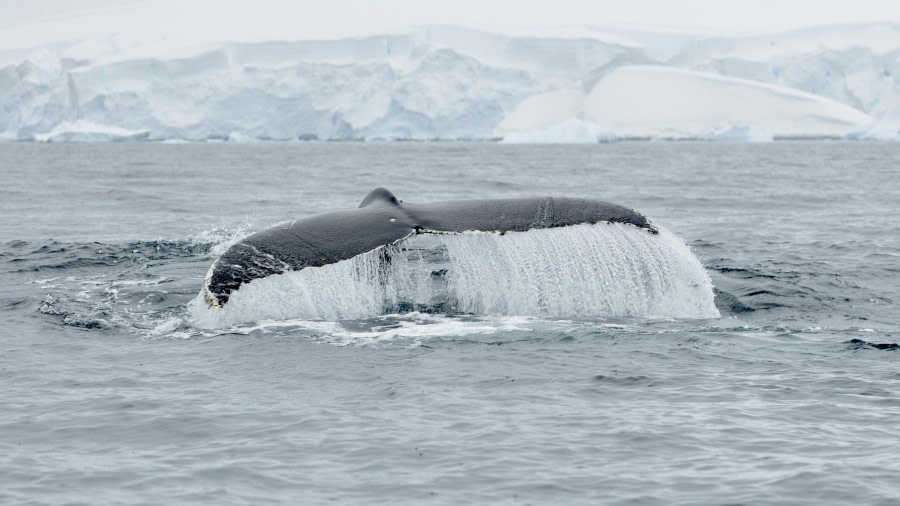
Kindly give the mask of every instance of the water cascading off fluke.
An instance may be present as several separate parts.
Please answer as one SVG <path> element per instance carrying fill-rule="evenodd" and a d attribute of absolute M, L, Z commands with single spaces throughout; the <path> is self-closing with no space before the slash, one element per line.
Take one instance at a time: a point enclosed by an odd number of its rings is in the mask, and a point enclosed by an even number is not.
<path fill-rule="evenodd" d="M 203 326 L 218 326 L 267 319 L 303 319 L 326 320 L 362 319 L 384 314 L 416 310 L 454 314 L 583 317 L 718 318 L 711 281 L 698 260 L 681 240 L 662 228 L 657 235 L 629 224 L 601 223 L 516 232 L 423 233 L 332 264 L 257 279 L 234 292 L 228 304 L 219 311 L 209 311 L 198 299 L 194 313 Z"/>

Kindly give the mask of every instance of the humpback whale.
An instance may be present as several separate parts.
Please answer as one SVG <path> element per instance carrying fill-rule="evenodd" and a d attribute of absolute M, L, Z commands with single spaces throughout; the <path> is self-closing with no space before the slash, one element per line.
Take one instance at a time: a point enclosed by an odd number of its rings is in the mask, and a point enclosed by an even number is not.
<path fill-rule="evenodd" d="M 404 203 L 385 188 L 376 188 L 365 197 L 357 208 L 325 213 L 273 227 L 251 235 L 232 246 L 212 264 L 206 276 L 202 292 L 209 307 L 214 309 L 222 307 L 227 303 L 231 294 L 245 284 L 268 276 L 336 263 L 396 243 L 414 235 L 474 232 L 507 233 L 585 224 L 612 223 L 630 224 L 652 234 L 658 234 L 658 229 L 648 218 L 631 209 L 599 200 L 551 197 L 453 201 L 418 204 Z"/>

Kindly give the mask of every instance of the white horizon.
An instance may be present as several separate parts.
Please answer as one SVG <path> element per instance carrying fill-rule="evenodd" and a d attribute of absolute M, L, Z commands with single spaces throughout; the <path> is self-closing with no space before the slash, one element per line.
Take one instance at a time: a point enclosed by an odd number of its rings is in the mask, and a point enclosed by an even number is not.
<path fill-rule="evenodd" d="M 450 25 L 498 32 L 537 33 L 569 27 L 596 27 L 600 29 L 654 31 L 702 36 L 736 36 L 774 33 L 818 26 L 894 22 L 900 22 L 900 3 L 877 0 L 825 4 L 806 0 L 762 0 L 752 3 L 739 3 L 710 0 L 689 0 L 676 3 L 653 0 L 639 0 L 627 3 L 610 0 L 560 0 L 552 3 L 541 0 L 493 0 L 489 4 L 479 0 L 459 0 L 451 3 L 409 0 L 386 0 L 376 3 L 351 0 L 334 0 L 327 5 L 309 0 L 257 0 L 251 3 L 202 0 L 82 0 L 75 7 L 68 0 L 30 0 L 30 2 L 0 2 L 0 50 L 20 49 L 59 42 L 100 37 L 114 33 L 119 39 L 143 45 L 164 41 L 192 44 L 229 40 L 294 39 L 333 39 L 396 31 L 424 25 Z"/>

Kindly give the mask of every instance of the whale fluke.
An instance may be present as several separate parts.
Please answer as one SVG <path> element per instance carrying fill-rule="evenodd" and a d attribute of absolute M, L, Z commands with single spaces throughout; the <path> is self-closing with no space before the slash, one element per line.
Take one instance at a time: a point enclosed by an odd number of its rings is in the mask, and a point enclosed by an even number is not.
<path fill-rule="evenodd" d="M 645 216 L 621 206 L 597 200 L 570 198 L 525 198 L 437 202 L 426 204 L 406 204 L 385 188 L 376 188 L 365 197 L 357 208 L 320 214 L 258 232 L 235 244 L 213 263 L 207 274 L 203 291 L 207 303 L 213 308 L 225 306 L 231 293 L 253 280 L 281 273 L 332 264 L 400 241 L 414 234 L 484 232 L 506 233 L 604 222 L 631 224 L 655 235 L 659 231 Z"/>

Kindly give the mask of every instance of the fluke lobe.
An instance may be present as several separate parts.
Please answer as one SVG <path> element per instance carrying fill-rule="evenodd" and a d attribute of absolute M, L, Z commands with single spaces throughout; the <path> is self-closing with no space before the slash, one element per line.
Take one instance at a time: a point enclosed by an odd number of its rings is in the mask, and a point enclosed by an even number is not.
<path fill-rule="evenodd" d="M 399 201 L 388 189 L 376 188 L 367 195 L 356 209 L 330 212 L 295 221 L 256 233 L 235 244 L 213 263 L 206 276 L 203 292 L 206 301 L 211 308 L 221 308 L 227 303 L 232 292 L 255 279 L 311 267 L 318 267 L 348 259 L 421 233 L 460 233 L 476 231 L 498 233 L 515 232 L 596 223 L 622 223 L 634 225 L 653 234 L 658 233 L 656 227 L 644 216 L 631 209 L 598 200 L 571 198 L 530 198 L 451 201 L 426 204 L 410 204 Z"/>

